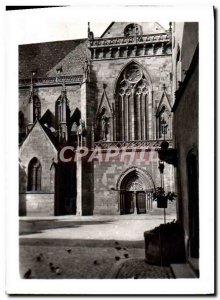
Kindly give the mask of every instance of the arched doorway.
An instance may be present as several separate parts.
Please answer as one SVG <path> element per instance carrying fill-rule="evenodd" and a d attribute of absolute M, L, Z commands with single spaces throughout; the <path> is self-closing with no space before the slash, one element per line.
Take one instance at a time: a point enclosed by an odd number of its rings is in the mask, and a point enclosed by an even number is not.
<path fill-rule="evenodd" d="M 143 170 L 136 168 L 131 168 L 121 175 L 118 182 L 118 186 L 120 191 L 120 214 L 142 214 L 152 210 L 153 191 L 154 187 L 152 180 Z"/>

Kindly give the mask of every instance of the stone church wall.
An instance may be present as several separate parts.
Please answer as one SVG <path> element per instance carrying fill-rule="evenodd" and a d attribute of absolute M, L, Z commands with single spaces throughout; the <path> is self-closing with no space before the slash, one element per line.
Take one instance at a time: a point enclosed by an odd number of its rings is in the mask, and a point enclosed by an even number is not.
<path fill-rule="evenodd" d="M 103 56 L 99 49 L 95 56 L 90 41 L 86 40 L 78 43 L 74 50 L 67 51 L 63 44 L 63 52 L 57 50 L 55 44 L 41 45 L 37 52 L 43 47 L 45 56 L 48 51 L 52 54 L 57 52 L 65 57 L 54 62 L 43 76 L 57 76 L 58 67 L 63 69 L 62 75 L 80 75 L 81 81 L 72 81 L 76 84 L 66 85 L 66 93 L 72 115 L 76 108 L 80 109 L 82 124 L 86 124 L 87 138 L 87 146 L 90 147 L 92 143 L 92 133 L 96 142 L 107 140 L 123 140 L 120 126 L 123 122 L 119 121 L 120 117 L 120 109 L 116 99 L 116 88 L 117 80 L 121 75 L 124 68 L 132 62 L 137 63 L 144 71 L 146 79 L 146 87 L 150 86 L 147 92 L 146 101 L 144 98 L 144 109 L 131 113 L 131 117 L 125 126 L 135 128 L 135 135 L 133 129 L 124 128 L 131 134 L 129 140 L 155 140 L 157 136 L 156 111 L 165 89 L 167 94 L 167 101 L 171 100 L 171 78 L 172 64 L 170 51 L 166 52 L 166 45 L 170 46 L 168 37 L 165 43 L 152 44 L 146 53 L 142 45 L 139 45 L 135 51 L 135 47 L 129 45 L 127 53 L 125 44 L 117 54 L 117 48 L 110 49 L 111 55 Z M 28 209 L 28 213 L 50 214 L 54 211 L 59 214 L 55 207 L 59 201 L 59 195 L 64 191 L 59 191 L 58 196 L 54 197 L 55 188 L 51 186 L 51 176 L 50 171 L 52 160 L 58 154 L 50 141 L 50 135 L 46 136 L 40 124 L 37 123 L 21 146 L 20 163 L 20 176 L 21 210 L 24 211 Z M 117 192 L 112 190 L 115 186 L 119 176 L 130 166 L 135 166 L 139 167 L 151 174 L 155 186 L 160 186 L 160 175 L 158 169 L 158 160 L 142 162 L 135 161 L 130 165 L 118 160 L 106 162 L 84 162 L 80 171 L 80 179 L 77 183 L 78 169 L 73 169 L 76 174 L 74 182 L 78 196 L 74 195 L 80 204 L 76 210 L 76 214 L 119 214 Z M 61 94 L 62 86 L 53 86 L 49 83 L 44 85 L 38 82 L 41 86 L 34 85 L 34 94 L 38 96 L 41 104 L 41 117 L 49 109 L 55 116 L 55 103 Z M 33 157 L 38 157 L 42 167 L 42 180 L 40 193 L 27 192 L 27 176 L 28 164 Z M 30 88 L 22 86 L 19 90 L 19 108 L 24 114 L 24 125 L 27 125 L 28 109 L 28 104 L 30 93 Z M 104 37 L 119 36 L 124 37 L 124 29 L 130 23 L 116 22 L 113 26 L 108 28 Z M 158 23 L 140 23 L 142 30 L 139 35 L 151 34 L 166 33 Z M 110 104 L 110 111 L 115 104 L 114 109 L 119 112 L 113 116 L 111 110 L 104 121 L 102 112 L 97 111 L 100 105 L 101 99 Z M 165 170 L 165 187 L 169 190 L 173 190 L 173 172 L 171 167 L 167 166 Z M 103 128 L 111 118 L 109 131 L 107 127 L 107 134 Z M 62 183 L 58 190 L 63 188 L 66 184 Z M 45 212 L 43 212 L 43 205 L 45 201 Z M 22 57 L 28 61 L 28 56 Z M 141 136 L 136 132 L 141 130 Z M 140 125 L 136 126 L 140 119 Z M 86 138 L 82 137 L 84 143 Z M 89 61 L 90 54 L 92 59 Z M 77 69 L 80 73 L 76 74 Z M 49 51 L 51 46 L 53 50 Z M 146 116 L 142 117 L 145 112 Z"/>
<path fill-rule="evenodd" d="M 54 179 L 51 178 L 51 171 L 52 159 L 56 159 L 57 153 L 55 148 L 50 142 L 43 131 L 43 130 L 37 122 L 34 127 L 22 146 L 20 153 L 20 179 L 19 181 L 20 185 L 20 201 L 22 213 L 24 215 L 25 211 L 29 214 L 35 213 L 37 214 L 38 212 L 42 215 L 54 214 Z M 42 170 L 41 183 L 41 189 L 40 193 L 38 192 L 27 191 L 27 186 L 28 166 L 30 162 L 33 157 L 36 157 L 40 162 Z M 45 205 L 45 212 L 44 209 L 44 203 Z"/>
<path fill-rule="evenodd" d="M 163 86 L 165 83 L 167 94 L 171 95 L 171 90 L 170 73 L 172 69 L 171 64 L 171 56 L 158 56 L 156 57 L 142 57 L 126 59 L 102 60 L 98 61 L 92 61 L 91 65 L 91 78 L 93 83 L 92 87 L 88 88 L 91 94 L 92 93 L 91 97 L 88 97 L 89 100 L 87 106 L 87 124 L 89 125 L 93 122 L 97 112 L 98 106 L 102 98 L 103 92 L 104 91 L 103 84 L 106 85 L 105 90 L 110 106 L 115 102 L 115 94 L 114 96 L 117 80 L 121 71 L 126 65 L 133 61 L 136 62 L 146 70 L 151 80 L 152 84 L 153 111 L 154 109 L 155 111 L 159 104 L 163 90 Z M 153 130 L 154 122 L 157 122 L 154 118 L 154 110 L 153 115 L 149 114 L 149 119 L 150 125 L 148 129 L 149 130 L 149 134 L 153 139 L 157 136 L 154 128 Z M 152 109 L 150 106 L 148 110 Z"/>
<path fill-rule="evenodd" d="M 162 89 L 162 85 L 166 83 L 167 89 L 167 94 L 171 93 L 170 73 L 172 69 L 171 64 L 171 56 L 156 56 L 152 57 L 141 57 L 126 59 L 103 60 L 97 61 L 92 61 L 92 69 L 91 73 L 93 74 L 94 81 L 97 82 L 97 92 L 96 99 L 98 104 L 102 96 L 103 88 L 103 83 L 107 84 L 106 91 L 110 101 L 112 104 L 115 90 L 116 81 L 122 69 L 130 62 L 134 61 L 141 65 L 148 73 L 152 81 L 154 96 L 154 100 L 160 100 L 158 98 Z"/>
<path fill-rule="evenodd" d="M 48 194 L 40 193 L 29 193 L 25 194 L 20 194 L 20 215 L 31 216 L 54 216 L 54 193 Z"/>
<path fill-rule="evenodd" d="M 118 196 L 119 192 L 116 188 L 117 182 L 122 173 L 131 167 L 137 167 L 141 169 L 146 171 L 151 177 L 154 183 L 155 187 L 161 186 L 161 182 L 160 175 L 158 168 L 158 164 L 157 153 L 156 153 L 153 160 L 144 162 L 139 160 L 138 158 L 130 164 L 121 161 L 121 159 L 113 159 L 107 162 L 103 161 L 104 162 L 95 161 L 94 164 L 94 214 L 120 214 L 119 207 L 119 198 Z M 169 165 L 165 163 L 164 176 L 164 185 L 166 191 L 174 191 L 173 170 L 173 166 Z M 148 187 L 151 188 L 151 186 Z"/>

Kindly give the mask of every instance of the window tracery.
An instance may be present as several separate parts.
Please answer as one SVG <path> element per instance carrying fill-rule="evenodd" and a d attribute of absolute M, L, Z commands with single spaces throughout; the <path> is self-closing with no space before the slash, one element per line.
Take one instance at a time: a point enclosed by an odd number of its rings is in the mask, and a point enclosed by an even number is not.
<path fill-rule="evenodd" d="M 147 131 L 148 115 L 148 104 L 149 88 L 149 84 L 142 70 L 137 64 L 133 63 L 127 67 L 119 78 L 117 86 L 117 98 L 116 105 L 117 133 L 118 134 L 117 139 L 120 140 L 146 140 L 148 135 Z"/>
<path fill-rule="evenodd" d="M 142 33 L 141 26 L 137 24 L 133 23 L 132 23 L 128 25 L 127 25 L 124 30 L 124 34 L 126 37 L 131 36 L 140 35 Z"/>

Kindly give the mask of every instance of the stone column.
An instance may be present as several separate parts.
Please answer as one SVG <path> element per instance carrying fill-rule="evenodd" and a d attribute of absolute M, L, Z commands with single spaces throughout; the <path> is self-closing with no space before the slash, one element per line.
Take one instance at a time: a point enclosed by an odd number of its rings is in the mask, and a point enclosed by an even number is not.
<path fill-rule="evenodd" d="M 29 100 L 28 109 L 28 122 L 29 124 L 33 124 L 33 113 L 34 115 L 33 110 L 33 99 L 31 99 Z"/>
<path fill-rule="evenodd" d="M 98 49 L 94 48 L 93 53 L 93 59 L 96 59 L 96 50 Z"/>
<path fill-rule="evenodd" d="M 152 44 L 152 55 L 154 55 L 155 49 L 155 44 Z"/>
<path fill-rule="evenodd" d="M 124 120 L 124 98 L 122 95 L 121 100 L 121 127 L 122 125 L 121 131 L 122 135 L 121 136 L 122 141 L 124 141 L 124 123 L 125 125 Z"/>
<path fill-rule="evenodd" d="M 141 115 L 140 100 L 140 95 L 136 95 L 136 110 L 137 114 L 136 119 L 136 138 L 139 140 L 141 140 Z"/>
<path fill-rule="evenodd" d="M 112 58 L 112 48 L 109 48 L 109 58 Z"/>
<path fill-rule="evenodd" d="M 144 123 L 145 129 L 145 138 L 147 141 L 149 137 L 148 134 L 148 118 L 149 120 L 148 115 L 148 104 L 149 94 L 148 94 L 146 95 L 145 96 L 145 100 L 144 98 L 145 104 L 145 125 Z"/>
<path fill-rule="evenodd" d="M 128 97 L 126 94 L 124 97 L 124 140 L 128 140 L 128 105 L 129 105 L 128 101 Z"/>
<path fill-rule="evenodd" d="M 140 134 L 140 140 L 144 139 L 143 138 L 143 107 L 142 102 L 143 94 L 141 94 L 140 97 L 139 102 L 140 100 L 139 108 L 140 106 L 140 130 L 139 128 Z"/>
<path fill-rule="evenodd" d="M 127 96 L 126 99 L 127 104 L 126 107 L 126 138 L 128 141 L 130 137 L 129 134 L 129 100 L 130 96 Z"/>
<path fill-rule="evenodd" d="M 133 195 L 134 199 L 134 214 L 137 215 L 137 193 L 135 190 Z"/>
<path fill-rule="evenodd" d="M 142 107 L 143 113 L 143 120 L 142 124 L 143 134 L 143 139 L 146 140 L 146 95 L 143 95 L 142 97 L 142 101 L 143 109 Z"/>
<path fill-rule="evenodd" d="M 153 91 L 149 90 L 148 99 L 148 105 L 147 103 L 148 107 L 148 139 L 152 140 L 153 139 L 155 138 L 154 133 L 155 133 L 154 124 L 154 117 L 153 100 Z"/>
<path fill-rule="evenodd" d="M 82 163 L 81 159 L 77 159 L 76 166 L 76 173 L 77 179 L 76 177 L 77 185 L 77 190 L 76 207 L 76 215 L 81 216 L 82 216 Z M 79 151 L 78 149 L 77 151 Z"/>
<path fill-rule="evenodd" d="M 112 104 L 113 119 L 113 139 L 115 142 L 116 138 L 116 130 L 117 126 L 116 125 L 116 114 L 115 107 L 115 103 Z"/>
<path fill-rule="evenodd" d="M 127 45 L 125 52 L 125 57 L 128 57 L 129 49 L 129 47 Z"/>
<path fill-rule="evenodd" d="M 120 191 L 117 191 L 117 197 L 116 195 L 117 199 L 117 213 L 120 214 Z"/>
<path fill-rule="evenodd" d="M 146 54 L 146 44 L 144 44 L 143 47 L 143 54 L 141 55 L 145 56 Z"/>
<path fill-rule="evenodd" d="M 100 58 L 104 58 L 104 48 L 101 49 L 101 54 Z"/>
<path fill-rule="evenodd" d="M 118 56 L 120 59 L 120 49 L 122 48 L 119 47 L 117 48 L 118 52 Z"/>
<path fill-rule="evenodd" d="M 124 135 L 124 139 L 122 140 L 126 140 L 127 130 L 126 131 L 127 123 L 127 112 L 126 114 L 127 110 L 127 98 L 126 93 L 123 98 L 123 105 L 124 111 L 123 116 L 124 122 L 123 127 Z"/>
<path fill-rule="evenodd" d="M 86 100 L 87 90 L 87 81 L 85 80 L 81 85 L 81 121 L 82 119 L 85 123 L 84 124 L 86 129 L 87 125 L 87 119 L 86 104 L 87 104 L 86 102 L 87 98 Z"/>
<path fill-rule="evenodd" d="M 135 110 L 134 107 L 135 103 L 134 96 L 134 91 L 132 88 L 132 93 L 129 99 L 129 115 L 130 113 L 129 119 L 130 125 L 129 123 L 130 136 L 130 140 L 134 140 L 135 138 L 135 128 L 134 124 L 135 120 L 134 114 Z"/>
<path fill-rule="evenodd" d="M 134 46 L 134 56 L 137 56 L 137 46 Z"/>
<path fill-rule="evenodd" d="M 148 201 L 147 192 L 145 190 L 145 198 L 146 208 L 146 213 L 149 207 L 148 206 Z"/>

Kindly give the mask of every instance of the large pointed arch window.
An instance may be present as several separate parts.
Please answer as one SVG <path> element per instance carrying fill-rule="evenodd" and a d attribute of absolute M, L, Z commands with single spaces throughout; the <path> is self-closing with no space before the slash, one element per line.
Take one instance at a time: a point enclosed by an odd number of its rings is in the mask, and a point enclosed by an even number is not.
<path fill-rule="evenodd" d="M 141 67 L 135 63 L 131 63 L 130 65 L 126 67 L 122 74 L 120 76 L 117 83 L 116 92 L 116 115 L 117 137 L 118 140 L 126 141 L 129 140 L 146 140 L 148 137 L 148 113 L 149 91 L 149 83 Z"/>
<path fill-rule="evenodd" d="M 42 170 L 40 162 L 35 156 L 30 162 L 28 168 L 28 191 L 40 191 L 41 189 L 41 174 Z"/>

